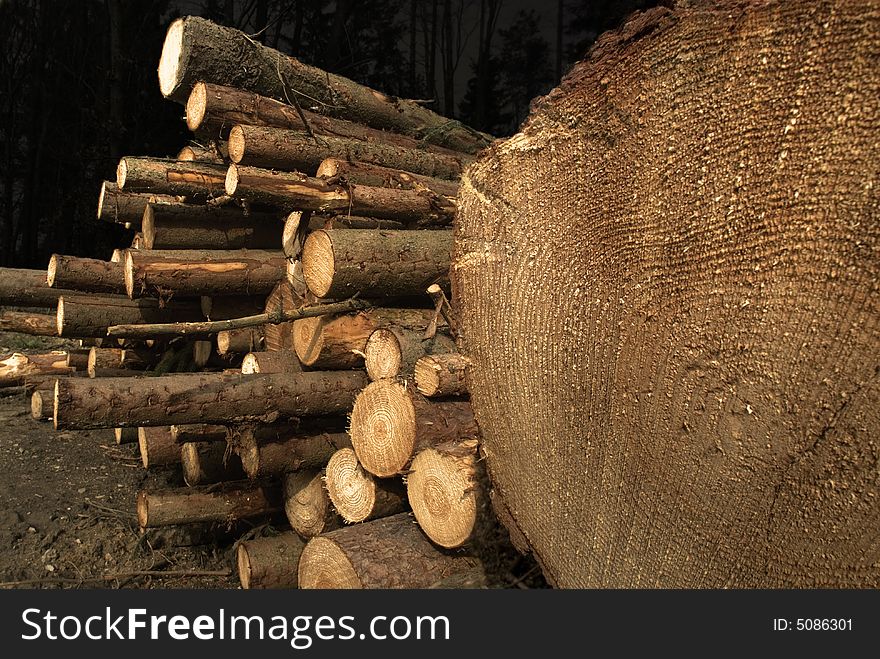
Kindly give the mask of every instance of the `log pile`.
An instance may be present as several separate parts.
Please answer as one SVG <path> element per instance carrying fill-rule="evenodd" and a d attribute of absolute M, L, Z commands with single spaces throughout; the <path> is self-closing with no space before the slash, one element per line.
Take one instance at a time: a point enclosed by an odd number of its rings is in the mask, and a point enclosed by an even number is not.
<path fill-rule="evenodd" d="M 9 356 L 0 366 L 0 383 L 31 385 L 33 418 L 52 421 L 56 430 L 115 429 L 118 444 L 138 447 L 144 468 L 180 470 L 185 487 L 136 493 L 137 517 L 141 528 L 214 522 L 232 527 L 240 520 L 269 520 L 292 529 L 274 537 L 249 538 L 237 545 L 237 567 L 244 588 L 333 587 L 424 587 L 454 583 L 486 584 L 484 568 L 475 545 L 486 496 L 478 467 L 479 431 L 470 408 L 448 300 L 453 218 L 460 174 L 489 139 L 406 100 L 392 99 L 263 47 L 236 31 L 193 17 L 178 20 L 169 28 L 159 68 L 160 88 L 167 97 L 185 104 L 194 140 L 173 159 L 125 156 L 99 194 L 98 218 L 140 230 L 131 245 L 105 261 L 55 254 L 45 272 L 6 270 L 0 276 L 0 303 L 39 308 L 41 312 L 0 315 L 0 328 L 95 341 L 93 346 L 58 354 Z M 320 102 L 329 80 L 334 103 Z M 279 69 L 291 87 L 277 85 Z M 308 91 L 291 105 L 290 94 Z"/>

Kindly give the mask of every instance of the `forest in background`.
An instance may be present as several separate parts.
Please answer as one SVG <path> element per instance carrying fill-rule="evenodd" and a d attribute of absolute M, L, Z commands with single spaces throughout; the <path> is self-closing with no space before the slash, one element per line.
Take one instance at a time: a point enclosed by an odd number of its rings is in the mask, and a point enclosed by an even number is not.
<path fill-rule="evenodd" d="M 188 141 L 182 106 L 162 98 L 155 74 L 167 25 L 176 17 L 193 13 L 242 30 L 260 41 L 309 63 L 397 96 L 418 99 L 440 113 L 497 136 L 511 135 L 528 113 L 529 101 L 551 89 L 601 32 L 614 27 L 631 12 L 657 3 L 637 0 L 529 2 L 522 0 L 142 0 L 0 0 L 0 114 L 0 266 L 43 268 L 52 252 L 107 258 L 114 247 L 126 241 L 124 228 L 96 223 L 95 212 L 100 182 L 114 179 L 117 162 L 122 155 L 173 155 Z"/>

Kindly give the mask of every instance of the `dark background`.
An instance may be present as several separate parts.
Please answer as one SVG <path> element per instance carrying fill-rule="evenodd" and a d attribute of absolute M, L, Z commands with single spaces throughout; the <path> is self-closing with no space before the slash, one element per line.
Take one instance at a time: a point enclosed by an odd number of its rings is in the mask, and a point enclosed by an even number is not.
<path fill-rule="evenodd" d="M 658 3 L 645 0 L 603 0 L 583 3 L 576 0 L 301 0 L 0 0 L 0 220 L 0 266 L 44 268 L 51 252 L 108 258 L 112 249 L 130 242 L 130 232 L 94 220 L 101 180 L 114 180 L 117 161 L 123 155 L 174 156 L 187 141 L 183 107 L 162 98 L 155 73 L 167 25 L 177 16 L 195 14 L 244 30 L 264 43 L 310 63 L 394 95 L 431 101 L 430 108 L 500 137 L 512 134 L 527 114 L 530 100 L 552 88 L 602 31 L 615 27 L 632 11 Z"/>

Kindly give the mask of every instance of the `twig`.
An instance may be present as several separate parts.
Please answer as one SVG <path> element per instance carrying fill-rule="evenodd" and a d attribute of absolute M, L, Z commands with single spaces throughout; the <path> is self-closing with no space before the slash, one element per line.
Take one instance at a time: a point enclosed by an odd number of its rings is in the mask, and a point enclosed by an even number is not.
<path fill-rule="evenodd" d="M 371 301 L 357 299 L 353 297 L 343 302 L 315 305 L 285 312 L 279 306 L 278 311 L 233 319 L 214 321 L 168 323 L 151 324 L 117 325 L 108 327 L 107 335 L 112 337 L 133 338 L 150 338 L 162 336 L 206 335 L 228 330 L 240 329 L 270 324 L 279 324 L 299 319 L 346 312 L 364 309 L 374 306 Z"/>
<path fill-rule="evenodd" d="M 136 517 L 136 513 L 121 510 L 102 505 L 94 502 L 86 498 L 84 502 L 87 506 L 122 517 Z"/>
<path fill-rule="evenodd" d="M 458 325 L 455 318 L 450 304 L 441 287 L 435 283 L 428 287 L 427 292 L 434 302 L 436 311 L 434 321 L 428 329 L 433 329 L 436 333 L 436 313 L 442 315 L 454 337 L 458 337 Z M 428 336 L 426 331 L 426 338 L 430 338 L 434 335 Z"/>

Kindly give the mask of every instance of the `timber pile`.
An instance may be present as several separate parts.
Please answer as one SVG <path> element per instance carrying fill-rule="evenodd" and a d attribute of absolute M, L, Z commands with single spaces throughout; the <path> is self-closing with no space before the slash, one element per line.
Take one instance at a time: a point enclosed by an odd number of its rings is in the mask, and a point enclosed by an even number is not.
<path fill-rule="evenodd" d="M 186 120 L 195 137 L 174 159 L 126 156 L 99 194 L 98 218 L 138 229 L 134 242 L 105 261 L 54 254 L 45 273 L 6 269 L 0 276 L 0 303 L 51 309 L 50 313 L 7 313 L 0 318 L 3 328 L 82 339 L 85 347 L 65 354 L 10 356 L 0 366 L 0 382 L 29 385 L 34 419 L 51 419 L 57 430 L 115 428 L 117 443 L 137 445 L 145 468 L 179 468 L 186 486 L 175 490 L 137 492 L 137 517 L 141 527 L 270 520 L 286 517 L 291 530 L 273 537 L 251 538 L 238 544 L 237 563 L 243 587 L 421 587 L 487 583 L 480 554 L 498 554 L 498 534 L 493 534 L 478 450 L 479 432 L 469 403 L 448 300 L 453 218 L 460 174 L 490 139 L 408 101 L 390 98 L 259 45 L 236 31 L 193 17 L 177 20 L 169 28 L 159 67 L 160 88 L 166 96 L 186 105 Z"/>

